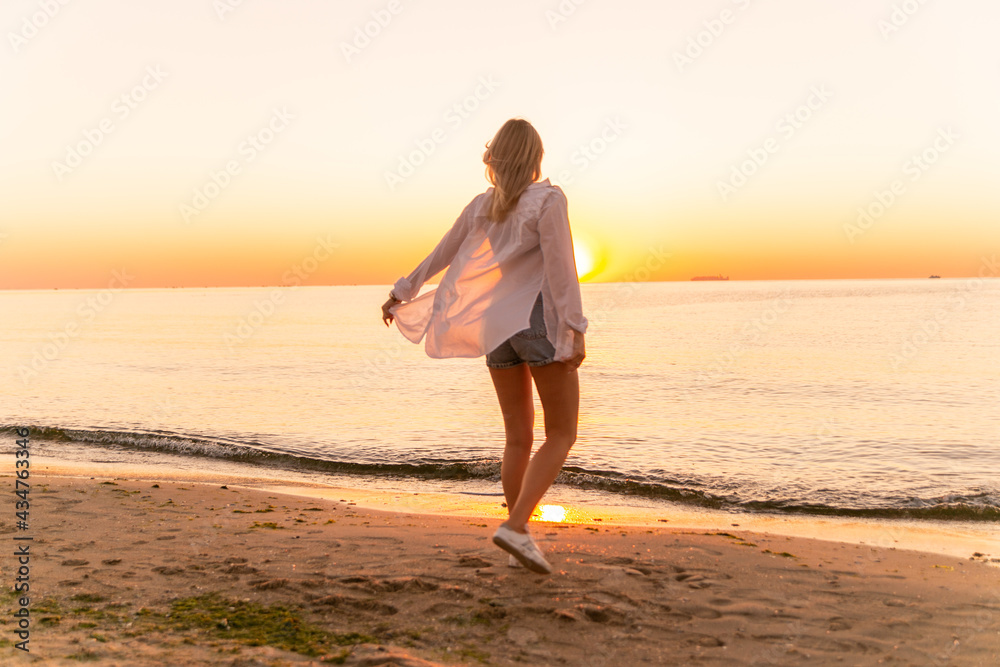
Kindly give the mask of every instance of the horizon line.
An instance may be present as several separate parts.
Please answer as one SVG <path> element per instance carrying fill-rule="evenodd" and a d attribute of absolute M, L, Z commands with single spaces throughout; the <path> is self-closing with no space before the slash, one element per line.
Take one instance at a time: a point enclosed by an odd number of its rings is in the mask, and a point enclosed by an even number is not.
<path fill-rule="evenodd" d="M 288 289 L 299 288 L 354 287 L 384 286 L 391 289 L 393 283 L 334 283 L 336 284 L 312 285 L 263 284 L 257 285 L 209 285 L 129 287 L 125 286 L 113 288 L 103 287 L 51 287 L 19 288 L 0 287 L 0 292 L 57 291 L 76 291 L 113 289 L 113 291 L 134 290 L 197 289 L 248 289 L 271 288 Z M 581 286 L 591 284 L 609 284 L 671 283 L 766 282 L 811 281 L 916 280 L 926 280 L 933 279 L 948 280 L 997 278 L 999 276 L 980 276 L 976 275 L 943 277 L 935 275 L 922 277 L 906 276 L 901 277 L 803 278 L 755 278 L 716 280 L 671 279 L 635 281 L 592 281 L 580 282 Z M 426 283 L 425 286 L 437 287 L 440 283 Z"/>

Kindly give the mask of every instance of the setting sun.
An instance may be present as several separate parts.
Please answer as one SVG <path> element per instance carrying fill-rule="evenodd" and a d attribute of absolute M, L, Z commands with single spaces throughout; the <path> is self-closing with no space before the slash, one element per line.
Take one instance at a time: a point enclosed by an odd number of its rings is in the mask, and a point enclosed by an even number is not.
<path fill-rule="evenodd" d="M 577 274 L 581 279 L 588 274 L 592 272 L 594 265 L 594 260 L 589 248 L 579 240 L 574 240 L 573 245 Z"/>

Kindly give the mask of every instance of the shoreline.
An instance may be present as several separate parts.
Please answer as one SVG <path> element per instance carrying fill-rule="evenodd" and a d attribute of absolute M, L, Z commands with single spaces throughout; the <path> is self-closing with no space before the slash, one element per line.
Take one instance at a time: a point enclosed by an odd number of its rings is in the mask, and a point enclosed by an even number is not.
<path fill-rule="evenodd" d="M 922 520 L 876 519 L 813 515 L 793 515 L 712 510 L 638 498 L 553 486 L 540 504 L 564 508 L 565 518 L 557 523 L 639 527 L 660 527 L 723 531 L 735 528 L 760 533 L 886 548 L 897 548 L 975 560 L 1000 568 L 1000 532 L 994 523 Z M 327 500 L 345 498 L 362 508 L 414 514 L 500 520 L 506 518 L 502 493 L 466 493 L 437 489 L 434 483 L 362 477 L 301 474 L 291 471 L 227 463 L 200 471 L 166 467 L 162 464 L 140 465 L 101 464 L 60 460 L 45 456 L 34 456 L 34 468 L 46 475 L 85 477 L 148 479 L 226 485 Z M 580 496 L 591 496 L 583 503 Z M 537 509 L 533 521 L 540 516 Z"/>
<path fill-rule="evenodd" d="M 347 499 L 321 499 L 225 484 L 125 478 L 93 479 L 43 474 L 31 466 L 31 657 L 49 664 L 77 664 L 82 660 L 111 665 L 357 665 L 396 664 L 414 667 L 441 665 L 660 664 L 750 665 L 757 664 L 995 664 L 1000 657 L 1000 572 L 982 563 L 913 551 L 763 534 L 735 528 L 724 533 L 665 527 L 536 523 L 531 529 L 555 569 L 549 577 L 506 566 L 507 556 L 488 539 L 498 520 L 365 509 Z M 11 645 L 16 595 L 3 596 L 4 653 L 19 654 Z M 0 531 L 16 533 L 9 518 L 0 519 Z"/>

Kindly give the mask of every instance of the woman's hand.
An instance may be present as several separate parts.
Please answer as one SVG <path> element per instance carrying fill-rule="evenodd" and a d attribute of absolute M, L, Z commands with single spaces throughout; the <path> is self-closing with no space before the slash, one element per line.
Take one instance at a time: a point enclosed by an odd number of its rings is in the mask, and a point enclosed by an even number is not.
<path fill-rule="evenodd" d="M 392 297 L 390 297 L 382 306 L 382 317 L 383 321 L 387 327 L 393 322 L 394 318 L 392 314 L 389 310 L 390 307 L 396 304 L 401 302 Z"/>
<path fill-rule="evenodd" d="M 585 338 L 584 334 L 574 329 L 570 329 L 573 333 L 573 344 L 572 355 L 564 361 L 572 370 L 576 370 L 582 363 L 585 358 Z"/>

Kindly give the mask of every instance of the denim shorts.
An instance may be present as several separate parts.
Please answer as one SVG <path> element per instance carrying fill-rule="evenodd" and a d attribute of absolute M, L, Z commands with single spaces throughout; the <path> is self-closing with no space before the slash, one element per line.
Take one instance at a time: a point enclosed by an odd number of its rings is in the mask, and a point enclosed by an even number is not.
<path fill-rule="evenodd" d="M 554 362 L 555 348 L 547 338 L 544 320 L 542 294 L 539 293 L 530 316 L 530 326 L 516 333 L 486 355 L 486 365 L 491 368 L 503 369 L 513 367 L 521 363 L 526 363 L 530 366 L 539 366 Z"/>

